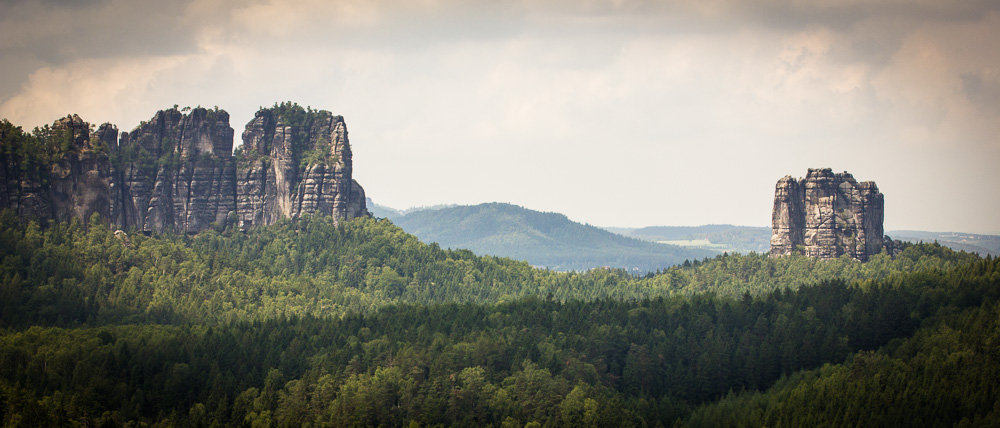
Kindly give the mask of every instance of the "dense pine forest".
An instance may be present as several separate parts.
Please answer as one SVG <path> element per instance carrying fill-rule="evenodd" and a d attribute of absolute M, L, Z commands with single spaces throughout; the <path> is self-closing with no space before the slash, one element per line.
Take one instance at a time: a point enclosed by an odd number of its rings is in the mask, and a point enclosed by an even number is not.
<path fill-rule="evenodd" d="M 386 220 L 360 219 L 336 223 L 326 217 L 306 218 L 242 232 L 231 229 L 210 230 L 196 235 L 146 235 L 111 231 L 100 221 L 44 224 L 23 221 L 8 211 L 0 213 L 0 418 L 5 426 L 650 426 L 996 426 L 1000 419 L 1000 261 L 929 244 L 909 245 L 895 259 L 881 253 L 865 264 L 846 258 L 824 262 L 800 256 L 726 255 L 687 262 L 640 277 L 609 269 L 564 273 L 532 268 L 527 263 L 424 244 Z"/>

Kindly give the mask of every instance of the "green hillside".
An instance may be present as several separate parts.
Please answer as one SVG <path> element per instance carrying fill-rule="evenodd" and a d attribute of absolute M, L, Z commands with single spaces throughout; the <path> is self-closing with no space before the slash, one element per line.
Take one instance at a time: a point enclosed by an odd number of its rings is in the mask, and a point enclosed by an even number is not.
<path fill-rule="evenodd" d="M 697 427 L 838 426 L 973 427 L 991 427 L 1000 425 L 1000 368 L 1000 304 L 997 300 L 997 287 L 1000 283 L 1000 271 L 995 260 L 976 265 L 955 274 L 979 281 L 980 292 L 964 295 L 975 303 L 964 308 L 948 305 L 936 315 L 925 319 L 922 326 L 911 337 L 891 340 L 876 351 L 855 352 L 844 361 L 790 374 L 765 391 L 746 391 L 736 394 L 731 392 L 719 402 L 698 408 L 684 426 Z M 942 296 L 952 297 L 967 293 L 952 284 Z"/>
<path fill-rule="evenodd" d="M 800 255 L 774 258 L 759 254 L 720 256 L 685 263 L 638 278 L 620 269 L 596 269 L 581 273 L 565 273 L 533 268 L 527 263 L 511 259 L 477 255 L 467 250 L 446 250 L 435 244 L 426 244 L 386 220 L 359 219 L 334 225 L 328 217 L 306 218 L 242 232 L 230 229 L 204 232 L 197 235 L 119 236 L 96 221 L 85 227 L 78 223 L 53 224 L 43 229 L 35 222 L 24 223 L 7 210 L 0 212 L 0 320 L 9 326 L 133 323 L 213 322 L 270 319 L 291 316 L 336 316 L 377 311 L 382 305 L 402 303 L 499 302 L 551 294 L 554 299 L 621 299 L 633 301 L 659 296 L 690 295 L 708 291 L 729 297 L 758 296 L 779 290 L 793 290 L 826 279 L 870 281 L 921 270 L 948 269 L 977 260 L 975 255 L 954 252 L 937 244 L 910 245 L 895 260 L 881 253 L 865 264 L 846 257 L 825 262 Z"/>
<path fill-rule="evenodd" d="M 490 203 L 472 206 L 459 206 L 419 210 L 389 217 L 395 224 L 426 242 L 435 242 L 446 248 L 466 248 L 478 254 L 494 255 L 528 261 L 532 265 L 560 271 L 582 271 L 598 267 L 623 268 L 630 272 L 643 274 L 691 260 L 714 256 L 720 252 L 659 244 L 621 236 L 599 228 L 574 222 L 561 214 L 535 211 L 504 203 Z"/>
<path fill-rule="evenodd" d="M 360 219 L 333 225 L 329 218 L 308 218 L 242 232 L 229 229 L 190 236 L 114 234 L 96 219 L 87 225 L 23 223 L 6 210 L 0 216 L 0 421 L 5 426 L 788 426 L 822 425 L 847 426 L 994 426 L 998 423 L 997 316 L 1000 306 L 1000 260 L 956 252 L 937 244 L 910 245 L 895 259 L 882 254 L 863 264 L 847 257 L 824 262 L 799 256 L 729 255 L 692 262 L 640 278 L 604 268 L 580 274 L 534 269 L 525 263 L 424 244 L 387 221 Z"/>

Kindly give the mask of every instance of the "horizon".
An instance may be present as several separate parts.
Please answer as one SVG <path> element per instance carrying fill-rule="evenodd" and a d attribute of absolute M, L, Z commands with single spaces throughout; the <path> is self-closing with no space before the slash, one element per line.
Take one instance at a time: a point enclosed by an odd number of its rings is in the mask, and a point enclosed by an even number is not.
<path fill-rule="evenodd" d="M 599 225 L 575 218 L 569 214 L 557 211 L 545 210 L 533 208 L 516 202 L 495 200 L 491 201 L 464 203 L 445 202 L 399 208 L 375 202 L 374 198 L 367 196 L 368 199 L 383 207 L 405 213 L 415 211 L 466 206 L 474 206 L 488 204 L 507 204 L 538 212 L 561 214 L 577 223 L 602 228 L 639 229 L 649 227 L 697 227 L 717 225 L 743 227 L 759 227 L 770 228 L 772 225 L 762 225 L 742 224 L 730 222 L 722 222 L 694 224 L 664 224 L 622 225 L 615 224 L 611 225 Z M 1000 236 L 1000 229 L 994 232 L 976 232 L 964 230 L 941 230 L 894 228 L 883 226 L 886 233 L 891 231 L 943 233 L 963 233 L 994 236 Z M 236 131 L 239 129 L 230 125 L 234 129 L 233 146 L 233 151 L 242 146 L 242 140 L 237 138 Z M 132 128 L 119 128 L 119 133 L 126 132 L 131 132 L 139 128 L 138 124 Z M 199 105 L 195 107 L 188 106 L 182 107 L 178 105 L 177 110 L 185 110 L 191 108 L 210 108 Z M 106 122 L 87 122 L 93 125 L 99 125 Z M 802 177 L 792 177 L 800 180 L 806 175 L 802 173 Z M 356 147 L 351 143 L 352 151 Z M 225 108 L 218 108 L 229 113 Z M 21 126 L 20 124 L 12 123 L 16 126 Z M 120 125 L 112 123 L 116 127 Z M 80 117 L 85 121 L 88 119 Z"/>
<path fill-rule="evenodd" d="M 63 4 L 32 0 L 5 2 L 0 19 L 0 116 L 27 130 L 73 113 L 94 124 L 110 122 L 127 131 L 168 106 L 218 106 L 230 113 L 232 127 L 239 132 L 258 107 L 288 100 L 344 116 L 351 136 L 356 178 L 369 196 L 390 206 L 472 205 L 488 199 L 563 214 L 580 223 L 635 227 L 693 224 L 769 225 L 775 182 L 783 176 L 804 177 L 809 167 L 851 172 L 858 181 L 874 181 L 885 196 L 885 230 L 946 231 L 998 235 L 1000 139 L 1000 4 L 983 0 L 944 5 L 929 1 L 826 0 L 808 4 L 779 0 L 699 2 L 594 1 L 504 2 L 485 4 L 464 0 L 433 2 L 239 2 L 208 0 L 174 3 L 105 1 Z"/>
<path fill-rule="evenodd" d="M 772 225 L 752 225 L 728 223 L 714 223 L 681 225 L 671 224 L 650 224 L 636 227 L 632 226 L 604 225 L 593 224 L 577 220 L 564 213 L 549 211 L 542 211 L 510 202 L 494 201 L 469 204 L 442 204 L 402 208 L 392 207 L 379 203 L 370 197 L 366 197 L 376 205 L 402 213 L 404 216 L 417 211 L 445 209 L 467 206 L 475 206 L 493 204 L 506 204 L 528 210 L 545 213 L 565 215 L 570 221 L 603 229 L 631 229 L 636 230 L 646 228 L 664 227 L 693 228 L 715 226 L 722 226 L 771 229 Z M 891 232 L 912 232 L 946 234 L 951 233 L 990 236 L 1000 236 L 1000 234 L 992 233 L 978 233 L 956 230 L 939 230 L 893 229 L 883 228 L 884 232 L 887 236 Z"/>

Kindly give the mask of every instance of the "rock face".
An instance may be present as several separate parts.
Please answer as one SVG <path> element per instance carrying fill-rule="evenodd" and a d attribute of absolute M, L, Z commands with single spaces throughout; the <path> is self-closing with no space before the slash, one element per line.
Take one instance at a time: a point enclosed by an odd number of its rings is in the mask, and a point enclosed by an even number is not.
<path fill-rule="evenodd" d="M 194 233 L 215 226 L 237 225 L 242 228 L 271 224 L 284 217 L 294 219 L 306 214 L 326 214 L 337 220 L 368 215 L 363 188 L 353 179 L 351 153 L 344 119 L 324 111 L 313 111 L 288 103 L 259 111 L 246 128 L 243 147 L 233 156 L 233 131 L 226 111 L 197 108 L 188 112 L 175 109 L 159 111 L 151 120 L 118 137 L 118 129 L 107 123 L 96 130 L 73 114 L 42 130 L 40 138 L 33 138 L 5 121 L 0 129 L 0 208 L 12 208 L 20 217 L 64 221 L 74 218 L 86 220 L 96 212 L 111 226 L 148 232 Z"/>
<path fill-rule="evenodd" d="M 44 221 L 78 219 L 85 221 L 95 213 L 109 220 L 116 207 L 116 181 L 111 171 L 109 153 L 117 148 L 117 129 L 106 123 L 95 131 L 76 114 L 55 121 L 53 125 L 37 131 L 42 138 L 36 140 L 6 122 L 0 132 L 0 140 L 3 144 L 0 157 L 0 208 L 10 208 L 21 217 Z"/>
<path fill-rule="evenodd" d="M 225 227 L 230 213 L 234 211 L 235 189 L 235 161 L 232 155 L 233 130 L 229 125 L 229 115 L 225 111 L 197 108 L 186 115 L 175 109 L 160 111 L 149 121 L 143 123 L 131 132 L 122 133 L 120 145 L 122 178 L 128 194 L 124 201 L 122 213 L 124 223 L 145 232 L 169 231 L 179 233 L 191 233 L 203 230 L 213 223 Z"/>
<path fill-rule="evenodd" d="M 50 174 L 50 196 L 52 211 L 52 218 L 57 219 L 77 217 L 86 221 L 94 212 L 105 218 L 109 218 L 113 209 L 113 190 L 117 183 L 111 173 L 110 162 L 107 152 L 115 150 L 117 129 L 106 123 L 95 133 L 91 133 L 88 123 L 84 122 L 79 116 L 73 115 L 55 122 L 52 129 L 70 139 L 73 147 L 53 165 Z"/>
<path fill-rule="evenodd" d="M 335 116 L 325 111 L 302 111 L 283 105 L 277 108 L 258 111 L 243 133 L 244 149 L 238 167 L 237 209 L 239 225 L 244 230 L 255 225 L 268 225 L 283 217 L 295 219 L 305 214 L 320 213 L 339 219 L 350 219 L 367 214 L 364 192 L 360 185 L 352 179 L 352 159 L 346 126 L 342 116 Z"/>
<path fill-rule="evenodd" d="M 845 254 L 860 261 L 867 261 L 869 257 L 882 251 L 888 238 L 883 236 L 884 199 L 874 182 L 858 182 L 847 172 L 835 174 L 829 168 L 819 169 L 809 169 L 806 178 L 797 180 L 787 175 L 776 183 L 772 221 L 771 256 L 799 253 L 822 259 L 831 259 Z"/>

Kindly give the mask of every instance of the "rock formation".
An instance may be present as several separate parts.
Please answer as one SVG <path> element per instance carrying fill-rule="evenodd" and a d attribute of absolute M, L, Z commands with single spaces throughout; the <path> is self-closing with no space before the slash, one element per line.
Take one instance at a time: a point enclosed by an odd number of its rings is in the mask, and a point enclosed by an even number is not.
<path fill-rule="evenodd" d="M 9 123 L 5 123 L 0 132 L 0 140 L 3 144 L 0 158 L 0 208 L 10 208 L 21 217 L 41 220 L 67 220 L 75 218 L 85 221 L 92 215 L 96 213 L 107 219 L 111 218 L 115 203 L 114 187 L 117 183 L 111 173 L 109 153 L 117 147 L 117 129 L 106 123 L 94 132 L 78 115 L 71 115 L 54 122 L 52 126 L 37 130 L 38 139 L 34 139 Z"/>
<path fill-rule="evenodd" d="M 225 111 L 197 108 L 185 115 L 176 109 L 160 111 L 149 121 L 142 124 L 129 133 L 122 133 L 119 148 L 122 154 L 121 172 L 129 197 L 125 199 L 122 214 L 126 219 L 123 223 L 145 232 L 168 231 L 183 233 L 203 230 L 213 223 L 224 227 L 231 212 L 235 211 L 235 163 L 232 152 L 234 130 L 229 126 L 229 115 Z"/>
<path fill-rule="evenodd" d="M 882 251 L 888 238 L 883 236 L 884 199 L 874 182 L 858 182 L 847 172 L 835 174 L 829 168 L 819 169 L 809 169 L 806 178 L 797 180 L 787 175 L 776 183 L 772 221 L 771 256 L 798 253 L 822 259 L 835 258 L 845 254 L 860 261 L 867 261 L 869 257 Z"/>
<path fill-rule="evenodd" d="M 349 219 L 366 214 L 364 192 L 360 185 L 352 179 L 352 159 L 346 126 L 342 116 L 335 116 L 325 111 L 302 111 L 283 105 L 277 108 L 259 110 L 243 132 L 244 148 L 237 171 L 238 180 L 237 199 L 238 219 L 241 230 L 256 225 L 271 224 L 283 217 L 295 219 L 304 214 L 319 213 L 342 219 Z"/>
<path fill-rule="evenodd" d="M 111 226 L 148 232 L 195 233 L 213 226 L 238 226 L 244 230 L 253 226 L 272 224 L 282 217 L 294 219 L 307 214 L 326 214 L 337 220 L 368 215 L 363 188 L 352 178 L 351 152 L 344 120 L 325 111 L 313 111 L 288 103 L 259 111 L 246 128 L 243 147 L 233 156 L 233 131 L 226 111 L 200 108 L 182 112 L 176 108 L 158 112 L 151 120 L 118 137 L 118 129 L 106 123 L 95 131 L 77 115 L 69 116 L 39 131 L 36 139 L 5 121 L 0 129 L 0 208 L 11 208 L 21 217 L 42 220 L 86 220 L 96 212 Z"/>

